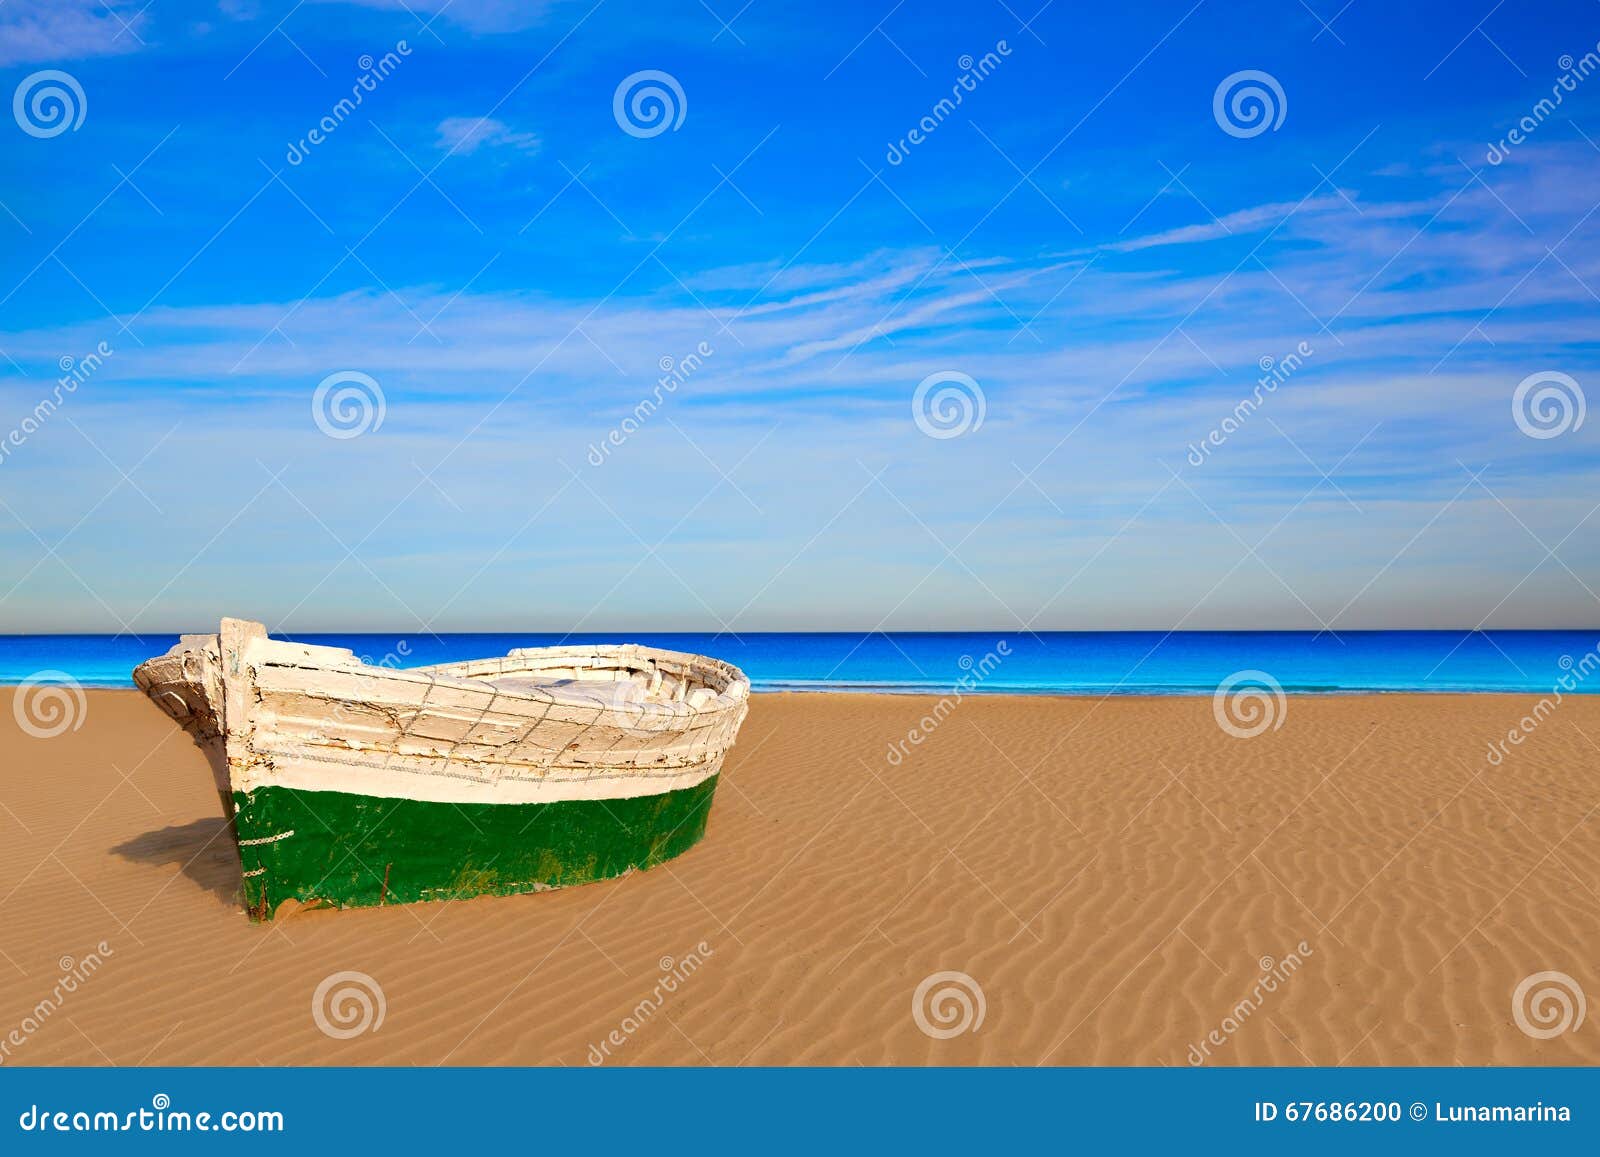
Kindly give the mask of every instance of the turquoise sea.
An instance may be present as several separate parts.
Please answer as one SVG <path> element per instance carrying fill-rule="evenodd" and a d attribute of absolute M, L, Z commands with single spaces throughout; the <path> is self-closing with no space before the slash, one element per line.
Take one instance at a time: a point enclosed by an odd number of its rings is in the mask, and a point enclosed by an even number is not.
<path fill-rule="evenodd" d="M 944 691 L 962 682 L 965 693 L 1211 694 L 1223 680 L 1242 671 L 1263 672 L 1289 692 L 1326 693 L 1369 691 L 1548 691 L 1565 676 L 1578 692 L 1600 692 L 1600 673 L 1583 682 L 1600 642 L 1599 628 L 1585 631 L 1185 632 L 1060 632 L 728 633 L 444 634 L 305 634 L 291 636 L 301 641 L 349 648 L 372 662 L 404 667 L 501 654 L 512 648 L 582 641 L 636 642 L 715 655 L 743 667 L 757 690 Z M 129 686 L 132 666 L 176 642 L 174 635 L 0 635 L 0 683 L 19 683 L 42 671 L 62 671 L 86 686 Z"/>

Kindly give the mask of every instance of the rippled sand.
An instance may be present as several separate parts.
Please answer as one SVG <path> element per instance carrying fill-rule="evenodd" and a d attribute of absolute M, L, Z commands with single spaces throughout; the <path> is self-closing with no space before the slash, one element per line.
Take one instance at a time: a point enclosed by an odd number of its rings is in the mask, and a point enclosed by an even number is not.
<path fill-rule="evenodd" d="M 347 912 L 300 912 L 266 927 L 249 924 L 235 899 L 239 862 L 202 757 L 176 726 L 135 692 L 89 692 L 80 728 L 45 740 L 21 732 L 6 691 L 0 724 L 0 1052 L 4 1064 L 501 1063 L 524 1064 L 1189 1064 L 1600 1064 L 1600 1023 L 1537 1038 L 1519 1026 L 1512 995 L 1527 977 L 1556 971 L 1600 1001 L 1600 699 L 1567 700 L 1496 767 L 1486 748 L 1534 704 L 1525 696 L 1364 696 L 1288 699 L 1278 728 L 1241 740 L 1219 728 L 1209 699 L 967 698 L 897 764 L 887 754 L 935 703 L 930 697 L 759 695 L 726 771 L 703 845 L 652 872 L 559 893 Z M 382 994 L 383 1021 L 346 1039 L 326 1034 L 313 1011 L 317 986 L 337 972 L 363 973 Z M 1531 1030 L 1560 1029 L 1566 978 L 1533 981 L 1520 1019 Z M 360 1025 L 359 977 L 334 981 L 321 1020 L 337 1031 L 341 1012 Z M 81 973 L 94 952 L 100 967 L 55 999 L 62 968 Z"/>

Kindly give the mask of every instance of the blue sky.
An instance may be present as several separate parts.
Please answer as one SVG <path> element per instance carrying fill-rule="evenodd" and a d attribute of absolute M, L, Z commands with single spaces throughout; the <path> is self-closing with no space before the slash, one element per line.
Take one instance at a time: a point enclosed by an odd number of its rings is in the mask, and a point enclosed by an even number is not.
<path fill-rule="evenodd" d="M 1600 4 L 1219 3 L 1126 5 L 669 3 L 49 3 L 0 4 L 0 79 L 18 100 L 0 132 L 0 630 L 153 630 L 203 626 L 228 612 L 290 630 L 1535 627 L 1596 622 L 1599 419 L 1575 421 L 1596 381 L 1600 275 Z M 668 75 L 675 128 L 617 117 L 618 86 L 641 71 Z M 26 98 L 53 85 L 75 106 L 67 129 Z M 383 405 L 349 411 L 357 437 L 326 406 L 346 386 Z M 968 405 L 916 421 L 920 382 Z M 1227 101 L 1242 84 L 1266 95 L 1267 125 Z M 92 370 L 61 388 L 63 358 Z"/>

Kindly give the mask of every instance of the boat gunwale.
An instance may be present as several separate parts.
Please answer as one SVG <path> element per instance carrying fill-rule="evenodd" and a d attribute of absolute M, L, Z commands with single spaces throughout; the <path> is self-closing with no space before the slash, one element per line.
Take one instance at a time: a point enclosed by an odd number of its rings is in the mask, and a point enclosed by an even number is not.
<path fill-rule="evenodd" d="M 517 648 L 507 654 L 408 668 L 367 663 L 350 650 L 265 637 L 250 642 L 301 649 L 301 656 L 255 654 L 249 657 L 259 676 L 262 667 L 319 670 L 414 686 L 425 691 L 422 702 L 431 698 L 432 690 L 441 686 L 519 703 L 575 709 L 626 719 L 642 713 L 661 720 L 692 720 L 739 710 L 749 702 L 750 682 L 738 667 L 713 657 L 637 644 L 568 645 L 546 648 Z M 498 687 L 496 680 L 451 673 L 476 664 L 490 665 L 542 655 L 558 658 L 639 658 L 654 667 L 662 660 L 678 664 L 684 669 L 670 673 L 696 679 L 697 672 L 711 669 L 728 680 L 708 703 L 697 707 L 684 700 L 642 700 L 643 711 L 572 699 L 535 687 Z M 191 635 L 162 654 L 138 664 L 133 673 L 136 684 L 156 682 L 151 669 L 164 660 L 180 659 L 186 653 L 202 651 L 218 635 Z M 340 693 L 307 689 L 304 693 L 334 703 L 350 698 Z M 341 657 L 342 661 L 328 661 L 308 652 L 321 652 Z M 184 678 L 171 678 L 162 682 L 190 682 Z"/>
<path fill-rule="evenodd" d="M 608 644 L 581 644 L 531 648 L 514 648 L 502 656 L 493 656 L 406 668 L 387 668 L 387 670 L 423 673 L 447 673 L 481 664 L 505 664 L 508 660 L 525 659 L 547 656 L 553 658 L 636 658 L 645 661 L 651 669 L 663 669 L 663 663 L 675 664 L 678 669 L 666 671 L 679 677 L 693 679 L 709 690 L 713 689 L 703 676 L 708 672 L 724 677 L 727 681 L 704 708 L 693 708 L 684 701 L 678 701 L 691 712 L 706 713 L 716 710 L 718 702 L 726 699 L 731 706 L 747 701 L 750 693 L 750 681 L 741 669 L 727 661 L 700 654 L 638 644 Z M 492 681 L 470 676 L 452 676 L 471 682 L 488 683 Z M 673 701 L 646 700 L 657 705 L 673 705 Z M 578 670 L 584 665 L 575 663 L 569 665 Z"/>

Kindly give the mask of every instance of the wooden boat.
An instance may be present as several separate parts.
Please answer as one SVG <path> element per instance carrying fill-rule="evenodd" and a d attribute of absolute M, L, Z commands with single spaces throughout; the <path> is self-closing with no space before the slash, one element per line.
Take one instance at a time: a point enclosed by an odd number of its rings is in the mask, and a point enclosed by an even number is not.
<path fill-rule="evenodd" d="M 749 682 L 737 668 L 713 658 L 635 645 L 568 646 L 514 650 L 504 657 L 407 669 L 368 665 L 348 650 L 273 640 L 259 623 L 224 618 L 218 635 L 187 635 L 165 655 L 144 662 L 132 674 L 137 685 L 192 734 L 206 752 L 239 840 L 245 904 L 253 918 L 267 921 L 284 901 L 345 907 L 528 892 L 585 883 L 655 866 L 684 852 L 702 838 L 719 772 L 748 709 Z"/>

